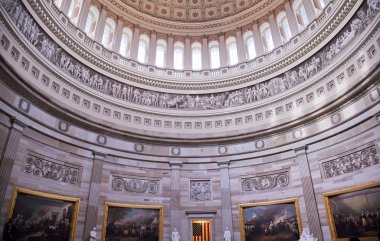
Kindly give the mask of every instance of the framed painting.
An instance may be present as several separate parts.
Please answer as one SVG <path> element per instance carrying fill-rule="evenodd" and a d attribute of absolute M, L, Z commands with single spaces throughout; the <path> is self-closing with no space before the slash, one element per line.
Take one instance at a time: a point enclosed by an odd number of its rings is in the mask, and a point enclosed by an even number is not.
<path fill-rule="evenodd" d="M 102 238 L 102 241 L 163 241 L 163 206 L 139 205 L 134 205 L 117 203 L 105 202 Z"/>
<path fill-rule="evenodd" d="M 276 201 L 241 204 L 239 206 L 239 212 L 241 232 L 241 241 L 294 241 L 299 240 L 302 229 L 302 223 L 301 223 L 298 199 L 286 199 Z"/>
<path fill-rule="evenodd" d="M 363 241 L 367 241 L 378 240 L 377 236 L 380 229 L 380 182 L 378 182 L 369 184 L 332 192 L 325 193 L 323 194 L 327 212 L 332 239 L 338 241 L 348 240 L 352 236 L 357 236 Z"/>
<path fill-rule="evenodd" d="M 25 240 L 32 241 L 49 241 L 53 240 L 58 241 L 74 241 L 80 199 L 47 193 L 16 187 L 14 191 L 12 200 L 9 209 L 7 217 L 8 218 L 4 228 L 4 237 L 14 241 L 21 241 Z"/>

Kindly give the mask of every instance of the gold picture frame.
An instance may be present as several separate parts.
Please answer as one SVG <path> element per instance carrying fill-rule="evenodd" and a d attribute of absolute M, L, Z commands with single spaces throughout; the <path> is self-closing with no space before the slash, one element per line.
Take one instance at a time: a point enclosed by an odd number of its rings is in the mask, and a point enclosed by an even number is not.
<path fill-rule="evenodd" d="M 33 226 L 34 222 L 39 222 L 43 220 L 50 220 L 55 221 L 54 227 L 62 224 L 67 225 L 69 221 L 70 232 L 67 236 L 67 241 L 74 241 L 76 232 L 78 213 L 80 202 L 80 198 L 69 197 L 55 194 L 47 193 L 19 187 L 15 187 L 7 215 L 7 222 L 11 218 L 15 221 L 28 218 Z M 40 225 L 38 230 L 40 235 L 47 235 L 57 235 L 63 236 L 61 232 L 60 234 L 50 232 L 48 233 L 44 230 L 42 225 Z M 23 227 L 23 232 L 16 232 L 18 236 L 23 235 L 27 235 L 27 228 L 26 221 Z M 40 215 L 31 217 L 34 214 Z M 49 225 L 50 230 L 53 225 Z M 55 237 L 51 236 L 49 237 L 53 239 Z M 60 218 L 60 222 L 56 221 Z M 14 236 L 14 240 L 18 241 Z M 30 215 L 30 217 L 26 216 Z"/>
<path fill-rule="evenodd" d="M 269 208 L 271 206 L 275 209 L 279 209 L 276 211 L 281 211 L 280 205 L 282 205 L 282 211 L 285 207 L 291 213 L 285 212 L 284 217 L 286 217 L 285 214 L 287 213 L 289 219 L 279 220 L 281 221 L 275 224 L 273 220 L 272 221 L 273 228 L 276 225 L 282 225 L 286 222 L 292 223 L 292 225 L 297 225 L 295 230 L 290 230 L 280 229 L 288 236 L 294 235 L 294 239 L 290 238 L 289 240 L 298 240 L 302 232 L 302 224 L 300 214 L 299 202 L 298 198 L 290 198 L 287 199 L 272 201 L 252 203 L 240 204 L 239 207 L 240 232 L 242 241 L 253 241 L 255 240 L 254 234 L 262 236 L 262 231 L 266 232 L 266 230 L 262 230 L 262 226 L 265 224 L 262 222 L 267 222 L 267 218 L 262 217 L 266 211 L 264 210 Z M 254 235 L 248 240 L 246 238 L 247 230 Z M 272 238 L 267 238 L 268 241 L 276 240 L 275 236 L 272 236 Z M 260 214 L 256 216 L 255 212 L 260 212 Z M 251 216 L 251 219 L 246 219 L 247 216 Z M 287 208 L 284 204 L 290 204 Z M 260 223 L 263 225 L 256 225 Z M 295 217 L 296 221 L 293 221 Z M 268 229 L 268 232 L 272 231 Z M 271 229 L 274 231 L 274 228 Z"/>
<path fill-rule="evenodd" d="M 106 236 L 111 234 L 106 233 L 110 231 L 110 225 L 109 221 L 110 211 L 114 212 L 113 219 L 118 218 L 118 225 L 124 228 L 124 233 L 125 237 L 134 237 L 133 235 L 141 235 L 132 232 L 134 227 L 136 233 L 137 227 L 133 226 L 139 224 L 141 229 L 142 225 L 145 225 L 146 237 L 143 233 L 141 238 L 140 236 L 141 241 L 147 240 L 152 241 L 163 241 L 163 206 L 153 205 L 139 205 L 129 204 L 110 202 L 105 202 L 104 207 L 104 213 L 102 235 L 102 241 L 114 240 Z M 136 222 L 133 221 L 138 213 L 141 217 L 146 217 L 143 222 L 142 220 Z M 114 220 L 112 225 L 115 225 L 116 220 Z M 155 230 L 157 224 L 158 232 Z M 128 217 L 130 214 L 135 216 Z M 151 216 L 148 218 L 149 212 Z M 160 217 L 155 216 L 153 215 L 157 215 Z M 114 217 L 118 215 L 121 216 Z M 148 226 L 148 221 L 150 223 Z"/>
<path fill-rule="evenodd" d="M 380 182 L 373 182 L 375 183 L 371 183 L 344 189 L 335 191 L 327 192 L 323 194 L 324 203 L 325 203 L 328 221 L 332 240 L 335 241 L 345 241 L 349 239 L 348 237 L 343 238 L 339 238 L 337 233 L 337 229 L 334 220 L 333 209 L 331 203 L 331 199 L 337 197 L 341 196 L 343 198 L 345 197 L 342 195 L 348 195 L 348 194 L 352 195 L 352 197 L 358 197 L 364 195 L 361 191 L 367 190 L 375 188 L 380 188 Z M 376 236 L 370 237 L 363 237 L 358 234 L 358 239 L 359 237 L 361 241 L 374 241 L 378 240 Z M 357 196 L 353 196 L 356 192 Z"/>

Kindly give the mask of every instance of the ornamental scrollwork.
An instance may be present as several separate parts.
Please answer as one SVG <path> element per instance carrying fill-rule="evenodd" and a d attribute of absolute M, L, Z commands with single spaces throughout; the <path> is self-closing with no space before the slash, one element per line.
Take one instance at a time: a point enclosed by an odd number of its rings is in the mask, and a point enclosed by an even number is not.
<path fill-rule="evenodd" d="M 363 2 L 356 13 L 333 39 L 320 50 L 304 62 L 281 74 L 268 80 L 242 88 L 209 94 L 178 94 L 153 91 L 126 84 L 103 75 L 88 67 L 76 59 L 64 50 L 48 36 L 36 22 L 20 0 L 1 0 L 3 5 L 13 23 L 31 44 L 31 47 L 35 47 L 44 57 L 63 72 L 69 75 L 77 81 L 97 91 L 129 103 L 164 109 L 176 109 L 193 111 L 198 110 L 210 110 L 234 107 L 259 101 L 279 94 L 303 83 L 322 71 L 328 66 L 337 58 L 342 55 L 343 50 L 347 48 L 359 34 L 361 34 L 376 18 L 380 11 L 377 0 L 368 0 Z"/>
<path fill-rule="evenodd" d="M 288 186 L 289 182 L 289 171 L 284 171 L 278 173 L 259 176 L 242 178 L 241 180 L 241 184 L 242 190 L 248 192 L 248 191 L 263 190 L 270 189 L 278 187 L 283 187 Z"/>
<path fill-rule="evenodd" d="M 211 184 L 210 180 L 191 180 L 190 183 L 190 200 L 195 201 L 204 201 L 211 200 Z"/>
<path fill-rule="evenodd" d="M 112 185 L 112 189 L 116 191 L 122 191 L 124 190 L 128 192 L 141 193 L 157 194 L 159 191 L 159 181 L 157 180 L 149 180 L 132 178 L 124 177 L 119 177 L 113 176 Z"/>
<path fill-rule="evenodd" d="M 378 164 L 379 164 L 379 156 L 377 155 L 377 151 L 374 145 L 366 148 L 336 159 L 324 162 L 322 164 L 324 175 L 327 178 L 329 178 L 349 173 Z"/>
<path fill-rule="evenodd" d="M 30 155 L 27 157 L 26 164 L 24 170 L 27 173 L 46 178 L 65 183 L 75 184 L 74 185 L 78 184 L 80 169 L 76 167 L 69 166 L 64 164 L 55 162 Z"/>

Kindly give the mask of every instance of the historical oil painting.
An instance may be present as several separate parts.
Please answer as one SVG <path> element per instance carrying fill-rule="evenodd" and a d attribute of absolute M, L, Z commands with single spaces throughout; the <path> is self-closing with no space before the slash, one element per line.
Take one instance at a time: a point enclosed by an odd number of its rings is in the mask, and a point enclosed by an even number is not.
<path fill-rule="evenodd" d="M 4 227 L 4 236 L 5 240 L 22 241 L 26 240 L 29 241 L 73 241 L 75 237 L 75 230 L 79 205 L 79 198 L 73 198 L 39 192 L 21 188 L 16 188 L 13 197 L 8 214 L 8 220 Z"/>
<path fill-rule="evenodd" d="M 239 205 L 242 241 L 294 241 L 299 240 L 302 227 L 299 212 L 298 199 L 287 199 L 285 200 L 246 204 Z"/>
<path fill-rule="evenodd" d="M 103 227 L 102 240 L 103 241 L 162 241 L 163 219 L 163 207 L 161 206 L 133 205 L 107 202 L 105 203 Z"/>
<path fill-rule="evenodd" d="M 377 240 L 377 235 L 380 230 L 380 182 L 357 187 L 328 193 L 324 194 L 325 203 L 327 208 L 330 226 L 331 235 L 333 240 L 345 240 L 351 236 L 358 236 L 362 240 Z"/>

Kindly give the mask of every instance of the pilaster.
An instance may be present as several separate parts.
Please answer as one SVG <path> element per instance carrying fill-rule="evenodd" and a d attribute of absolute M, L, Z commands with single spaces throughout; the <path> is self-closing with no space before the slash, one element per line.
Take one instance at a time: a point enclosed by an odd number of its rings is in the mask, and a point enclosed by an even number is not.
<path fill-rule="evenodd" d="M 180 169 L 182 165 L 182 162 L 178 162 L 174 161 L 170 162 L 171 170 L 171 190 L 170 211 L 171 217 L 170 221 L 171 225 L 170 230 L 174 230 L 174 228 L 178 228 L 177 229 L 181 234 L 180 228 L 179 226 L 181 222 L 180 205 Z"/>
<path fill-rule="evenodd" d="M 299 167 L 304 197 L 309 227 L 311 233 L 320 240 L 323 240 L 322 232 L 317 205 L 316 198 L 314 190 L 313 185 L 309 163 L 307 156 L 306 147 L 304 146 L 299 148 L 294 149 L 296 157 L 296 162 L 298 163 Z"/>
<path fill-rule="evenodd" d="M 100 153 L 93 151 L 93 162 L 89 194 L 88 198 L 88 202 L 86 216 L 84 228 L 84 240 L 89 240 L 90 236 L 89 235 L 92 229 L 96 226 L 97 222 L 97 217 L 99 204 L 99 200 L 101 184 L 101 180 L 104 160 L 106 159 L 107 154 Z"/>
<path fill-rule="evenodd" d="M 232 221 L 232 208 L 231 199 L 230 182 L 229 169 L 229 165 L 230 161 L 220 161 L 222 162 L 218 162 L 218 163 L 220 170 L 221 193 L 221 198 L 222 220 L 222 230 L 224 230 L 226 226 L 229 230 L 233 230 Z"/>
<path fill-rule="evenodd" d="M 3 205 L 6 192 L 9 182 L 13 166 L 19 145 L 19 143 L 25 127 L 25 125 L 18 121 L 15 117 L 11 117 L 11 125 L 10 130 L 1 160 L 0 165 L 0 210 Z"/>

